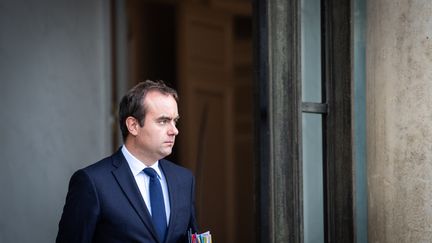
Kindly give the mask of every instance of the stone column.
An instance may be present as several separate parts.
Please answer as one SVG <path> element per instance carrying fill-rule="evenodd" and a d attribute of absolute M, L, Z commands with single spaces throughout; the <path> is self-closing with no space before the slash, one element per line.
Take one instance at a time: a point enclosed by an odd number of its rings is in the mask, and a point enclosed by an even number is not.
<path fill-rule="evenodd" d="M 367 46 L 366 51 L 367 73 L 367 119 L 368 183 L 368 234 L 369 242 L 430 242 L 432 238 L 432 0 L 368 0 L 367 5 Z"/>

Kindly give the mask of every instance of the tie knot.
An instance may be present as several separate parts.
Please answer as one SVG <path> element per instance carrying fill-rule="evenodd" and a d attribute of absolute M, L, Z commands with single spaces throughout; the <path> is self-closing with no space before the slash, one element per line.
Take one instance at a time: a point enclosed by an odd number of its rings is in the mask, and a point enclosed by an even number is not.
<path fill-rule="evenodd" d="M 146 174 L 152 178 L 158 178 L 158 175 L 156 171 L 152 168 L 146 168 L 143 170 L 145 174 Z"/>

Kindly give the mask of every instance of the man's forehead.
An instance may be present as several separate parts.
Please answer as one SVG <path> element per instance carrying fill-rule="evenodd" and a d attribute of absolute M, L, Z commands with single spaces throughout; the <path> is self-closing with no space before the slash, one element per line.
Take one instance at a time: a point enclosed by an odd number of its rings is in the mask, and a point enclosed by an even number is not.
<path fill-rule="evenodd" d="M 160 101 L 174 101 L 176 105 L 177 103 L 177 102 L 173 95 L 169 94 L 166 94 L 162 93 L 159 91 L 151 90 L 153 91 L 149 91 L 145 96 L 143 102 L 144 104 L 149 103 L 156 103 Z"/>

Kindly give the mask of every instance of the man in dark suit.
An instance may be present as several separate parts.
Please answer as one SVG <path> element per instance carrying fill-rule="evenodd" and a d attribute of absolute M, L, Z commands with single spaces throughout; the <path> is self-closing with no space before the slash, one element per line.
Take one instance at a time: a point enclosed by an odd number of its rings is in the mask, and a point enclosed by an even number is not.
<path fill-rule="evenodd" d="M 148 80 L 137 85 L 124 96 L 119 106 L 119 118 L 124 144 L 116 153 L 74 173 L 70 180 L 69 189 L 59 226 L 56 242 L 144 242 L 148 243 L 159 242 L 187 242 L 187 230 L 197 231 L 197 227 L 195 218 L 194 197 L 194 177 L 190 171 L 163 158 L 171 153 L 178 130 L 175 125 L 179 117 L 177 105 L 177 93 L 162 82 L 154 82 Z"/>

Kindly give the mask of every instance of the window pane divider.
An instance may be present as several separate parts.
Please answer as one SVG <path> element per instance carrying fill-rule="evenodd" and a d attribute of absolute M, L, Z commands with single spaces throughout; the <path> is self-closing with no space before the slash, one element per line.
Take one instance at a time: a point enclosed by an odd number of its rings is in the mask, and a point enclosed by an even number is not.
<path fill-rule="evenodd" d="M 328 112 L 328 105 L 325 103 L 304 102 L 302 102 L 302 103 L 302 112 L 309 113 L 327 114 Z"/>

